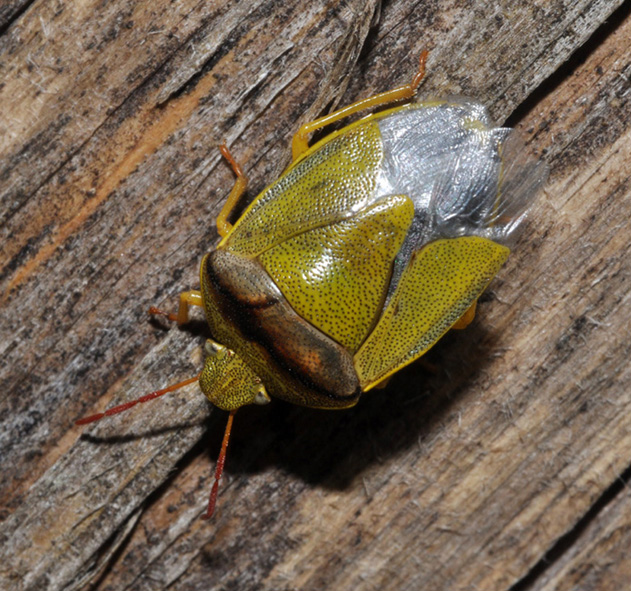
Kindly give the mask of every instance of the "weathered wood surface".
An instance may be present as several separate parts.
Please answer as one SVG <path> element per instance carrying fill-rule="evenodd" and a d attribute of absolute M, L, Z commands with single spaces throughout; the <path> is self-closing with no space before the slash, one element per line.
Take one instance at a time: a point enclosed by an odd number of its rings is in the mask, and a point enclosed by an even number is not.
<path fill-rule="evenodd" d="M 0 589 L 514 589 L 621 589 L 629 579 L 631 388 L 629 360 L 631 193 L 628 170 L 631 148 L 631 7 L 612 0 L 537 2 L 373 1 L 255 2 L 8 2 L 0 23 L 0 175 L 2 252 L 0 490 Z M 466 331 L 450 335 L 427 356 L 438 372 L 414 365 L 395 376 L 386 390 L 366 397 L 354 410 L 327 413 L 278 404 L 239 411 L 217 515 L 211 524 L 201 521 L 224 419 L 193 388 L 85 431 L 72 427 L 75 418 L 192 375 L 200 368 L 204 323 L 167 331 L 145 317 L 149 305 L 174 306 L 179 291 L 196 286 L 198 260 L 217 240 L 213 221 L 232 183 L 231 171 L 220 160 L 216 145 L 226 139 L 250 176 L 254 195 L 289 162 L 288 142 L 297 125 L 329 108 L 407 81 L 422 47 L 432 49 L 424 94 L 464 93 L 487 101 L 495 117 L 521 126 L 534 153 L 544 154 L 553 171 L 544 195 L 534 208 L 525 236 L 481 305 L 477 321 Z"/>

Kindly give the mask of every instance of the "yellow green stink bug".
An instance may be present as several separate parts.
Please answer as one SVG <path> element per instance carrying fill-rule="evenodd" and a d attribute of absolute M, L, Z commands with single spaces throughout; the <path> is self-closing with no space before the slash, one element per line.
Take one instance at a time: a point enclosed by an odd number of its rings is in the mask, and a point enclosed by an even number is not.
<path fill-rule="evenodd" d="M 484 107 L 473 100 L 459 98 L 412 102 L 369 115 L 327 136 L 309 148 L 307 134 L 365 108 L 412 98 L 423 76 L 426 52 L 422 53 L 420 69 L 411 84 L 371 97 L 303 126 L 293 140 L 293 164 L 253 201 L 233 226 L 227 221 L 248 183 L 225 145 L 221 149 L 238 179 L 216 222 L 222 241 L 201 263 L 200 290 L 181 293 L 179 313 L 167 315 L 179 323 L 187 322 L 189 305 L 203 307 L 214 340 L 207 343 L 207 358 L 200 376 L 79 421 L 84 424 L 127 409 L 197 379 L 209 402 L 230 413 L 206 518 L 213 512 L 234 412 L 243 405 L 269 403 L 270 396 L 313 408 L 334 409 L 353 407 L 364 392 L 384 384 L 393 373 L 422 356 L 451 328 L 464 328 L 473 318 L 476 301 L 507 258 L 521 220 L 546 176 L 545 165 L 527 158 L 521 142 L 511 129 L 493 126 Z"/>

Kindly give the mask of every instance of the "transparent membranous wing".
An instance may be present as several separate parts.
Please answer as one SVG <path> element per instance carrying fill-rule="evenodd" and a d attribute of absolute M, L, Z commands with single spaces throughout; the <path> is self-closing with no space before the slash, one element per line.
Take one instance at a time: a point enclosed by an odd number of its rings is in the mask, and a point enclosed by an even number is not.
<path fill-rule="evenodd" d="M 378 119 L 383 145 L 384 159 L 377 181 L 375 197 L 400 194 L 408 195 L 415 204 L 415 220 L 397 260 L 392 288 L 396 287 L 398 270 L 402 269 L 412 253 L 433 240 L 463 236 L 480 236 L 510 247 L 515 241 L 518 228 L 538 190 L 547 178 L 547 165 L 530 158 L 519 135 L 512 129 L 494 126 L 484 106 L 472 100 L 457 98 L 448 100 L 414 104 Z"/>
<path fill-rule="evenodd" d="M 516 229 L 537 190 L 546 179 L 547 169 L 543 163 L 530 160 L 517 133 L 509 128 L 494 127 L 484 106 L 472 100 L 454 99 L 445 102 L 414 104 L 379 120 L 385 158 L 378 180 L 377 195 L 406 194 L 414 201 L 417 214 L 422 220 L 423 229 L 419 237 L 424 242 L 434 239 L 464 235 L 479 235 L 509 246 L 514 241 Z"/>

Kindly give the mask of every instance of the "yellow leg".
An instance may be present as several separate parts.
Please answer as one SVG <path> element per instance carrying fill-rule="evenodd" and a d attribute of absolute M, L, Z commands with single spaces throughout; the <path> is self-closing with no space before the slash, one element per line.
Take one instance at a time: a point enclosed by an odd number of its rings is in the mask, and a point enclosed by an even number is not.
<path fill-rule="evenodd" d="M 475 301 L 452 327 L 454 329 L 463 329 L 467 327 L 473 320 L 475 316 L 476 308 L 477 304 L 477 300 L 473 300 Z"/>
<path fill-rule="evenodd" d="M 241 196 L 243 195 L 247 188 L 248 181 L 241 168 L 232 155 L 225 144 L 221 144 L 220 149 L 221 153 L 228 162 L 237 177 L 234 185 L 221 211 L 218 216 L 216 223 L 218 232 L 223 239 L 232 229 L 232 224 L 227 221 L 227 219 L 233 211 Z"/>
<path fill-rule="evenodd" d="M 334 112 L 303 125 L 294 136 L 292 143 L 292 155 L 294 161 L 298 158 L 309 148 L 308 135 L 312 132 L 362 110 L 378 106 L 399 100 L 412 98 L 415 94 L 417 89 L 425 74 L 425 65 L 428 55 L 428 50 L 421 51 L 418 70 L 410 84 L 405 85 L 386 92 L 375 95 L 359 101 Z"/>
<path fill-rule="evenodd" d="M 202 296 L 200 291 L 192 290 L 190 291 L 181 293 L 177 314 L 166 312 L 154 307 L 149 308 L 149 314 L 154 315 L 161 315 L 166 317 L 171 321 L 175 321 L 179 324 L 183 324 L 189 321 L 189 306 L 203 306 Z"/>

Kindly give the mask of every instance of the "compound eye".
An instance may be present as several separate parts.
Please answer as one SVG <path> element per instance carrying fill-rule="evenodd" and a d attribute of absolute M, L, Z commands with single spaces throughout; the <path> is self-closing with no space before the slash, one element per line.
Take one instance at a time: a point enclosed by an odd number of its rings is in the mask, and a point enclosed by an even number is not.
<path fill-rule="evenodd" d="M 222 355 L 227 351 L 226 347 L 210 339 L 207 339 L 204 348 L 207 355 L 215 357 L 218 357 Z"/>
<path fill-rule="evenodd" d="M 255 396 L 254 403 L 258 405 L 261 405 L 268 404 L 271 400 L 264 387 L 262 385 L 261 387 L 258 391 Z"/>

